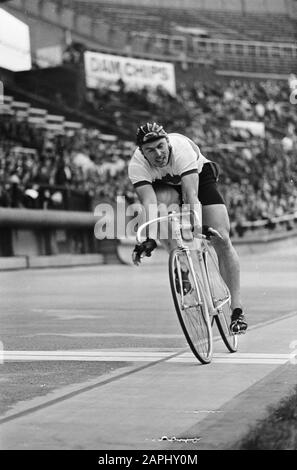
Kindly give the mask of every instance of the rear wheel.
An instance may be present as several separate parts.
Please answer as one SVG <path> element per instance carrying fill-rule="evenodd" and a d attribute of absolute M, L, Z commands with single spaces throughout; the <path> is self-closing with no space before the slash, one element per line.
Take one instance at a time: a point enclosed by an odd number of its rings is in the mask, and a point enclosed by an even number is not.
<path fill-rule="evenodd" d="M 228 288 L 220 274 L 216 254 L 213 248 L 209 245 L 207 253 L 206 263 L 211 293 L 213 298 L 214 305 L 219 307 L 218 309 L 219 313 L 214 317 L 220 334 L 227 348 L 231 352 L 236 352 L 238 348 L 238 337 L 231 332 L 229 326 L 231 319 L 231 296 Z"/>
<path fill-rule="evenodd" d="M 170 284 L 175 307 L 183 332 L 192 351 L 199 361 L 203 364 L 211 363 L 212 353 L 212 330 L 206 303 L 200 279 L 196 277 L 198 285 L 196 289 L 187 254 L 177 248 L 171 251 L 169 258 L 169 272 Z M 182 271 L 188 271 L 188 277 L 191 287 L 189 291 L 183 295 L 181 286 L 182 282 Z M 189 286 L 188 281 L 185 285 Z"/>

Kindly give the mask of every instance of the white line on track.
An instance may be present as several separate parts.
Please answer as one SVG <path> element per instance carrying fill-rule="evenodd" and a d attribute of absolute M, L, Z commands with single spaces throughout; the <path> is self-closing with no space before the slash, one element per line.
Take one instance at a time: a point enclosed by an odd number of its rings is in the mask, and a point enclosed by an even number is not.
<path fill-rule="evenodd" d="M 156 351 L 144 351 L 140 349 L 135 351 L 103 350 L 93 351 L 3 351 L 3 356 L 4 362 L 35 361 L 88 361 L 107 362 L 112 361 L 139 362 L 147 362 L 154 361 L 168 357 L 168 362 L 173 363 L 194 363 L 198 362 L 191 352 L 184 353 L 177 357 L 171 358 L 172 352 Z M 214 363 L 251 364 L 284 364 L 290 360 L 291 354 L 259 353 L 214 353 L 213 358 Z"/>
<path fill-rule="evenodd" d="M 183 334 L 163 334 L 155 333 L 157 334 L 151 333 L 121 333 L 117 332 L 109 333 L 94 333 L 89 332 L 85 333 L 37 333 L 24 335 L 20 335 L 20 337 L 25 338 L 34 338 L 40 336 L 56 336 L 81 338 L 100 337 L 112 338 L 117 337 L 128 337 L 147 338 L 147 339 L 154 338 L 167 339 L 184 338 Z"/>
<path fill-rule="evenodd" d="M 105 362 L 109 361 L 142 362 L 153 362 L 168 358 L 167 362 L 176 363 L 197 363 L 197 360 L 191 352 L 183 352 L 183 349 L 178 356 L 178 349 L 166 350 L 162 349 L 152 350 L 149 348 L 133 348 L 133 350 L 106 350 L 102 349 L 98 350 L 80 350 L 76 351 L 72 350 L 44 351 L 12 351 L 8 350 L 1 351 L 1 363 L 5 362 L 36 361 L 90 361 Z M 213 362 L 219 363 L 240 364 L 284 364 L 289 361 L 296 360 L 295 354 L 260 353 L 242 353 L 238 352 L 233 354 L 227 353 L 214 353 L 213 358 Z M 256 324 L 249 328 L 251 330 L 261 328 L 290 318 L 296 315 L 296 310 L 281 316 L 281 318 L 274 318 L 270 320 Z M 107 335 L 118 335 L 118 333 L 104 333 Z M 219 336 L 215 336 L 214 341 L 220 340 Z M 176 352 L 175 357 L 169 357 Z M 155 335 L 158 336 L 169 336 L 167 335 Z M 169 335 L 174 337 L 179 335 Z"/>

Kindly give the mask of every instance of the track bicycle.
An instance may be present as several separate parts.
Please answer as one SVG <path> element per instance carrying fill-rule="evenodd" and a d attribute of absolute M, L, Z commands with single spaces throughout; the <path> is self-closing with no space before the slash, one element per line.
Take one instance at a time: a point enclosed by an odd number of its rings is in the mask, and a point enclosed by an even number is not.
<path fill-rule="evenodd" d="M 149 221 L 141 225 L 138 229 L 136 237 L 138 243 L 141 243 L 141 234 L 150 224 L 159 223 L 166 220 L 170 222 L 177 246 L 170 251 L 168 267 L 171 291 L 177 315 L 187 341 L 193 353 L 202 364 L 207 364 L 211 362 L 213 353 L 213 328 L 216 324 L 221 337 L 230 353 L 237 352 L 238 342 L 238 337 L 231 332 L 229 326 L 231 315 L 231 297 L 230 292 L 220 273 L 216 253 L 205 235 L 201 233 L 193 239 L 191 244 L 187 243 L 183 235 L 189 227 L 183 224 L 184 216 L 189 216 L 191 212 L 173 213 Z M 185 271 L 188 275 L 185 282 Z"/>

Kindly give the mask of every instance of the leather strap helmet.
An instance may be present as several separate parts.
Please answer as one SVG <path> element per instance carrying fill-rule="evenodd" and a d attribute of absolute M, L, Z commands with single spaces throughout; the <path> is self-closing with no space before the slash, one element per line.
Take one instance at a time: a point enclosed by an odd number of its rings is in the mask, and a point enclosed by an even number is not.
<path fill-rule="evenodd" d="M 140 147 L 144 144 L 151 142 L 163 137 L 167 137 L 167 133 L 165 131 L 162 126 L 154 122 L 152 123 L 146 123 L 146 124 L 139 127 L 137 131 L 136 140 L 136 144 Z"/>

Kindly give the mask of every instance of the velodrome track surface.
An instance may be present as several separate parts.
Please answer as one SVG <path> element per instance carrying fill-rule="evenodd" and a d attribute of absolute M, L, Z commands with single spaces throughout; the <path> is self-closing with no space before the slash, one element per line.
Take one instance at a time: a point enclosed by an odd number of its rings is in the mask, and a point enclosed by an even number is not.
<path fill-rule="evenodd" d="M 268 408 L 291 389 L 296 381 L 297 315 L 297 246 L 259 254 L 241 256 L 243 297 L 250 324 L 249 332 L 240 338 L 239 353 L 229 354 L 220 340 L 215 341 L 213 363 L 201 366 L 189 351 L 177 320 L 170 295 L 166 262 L 158 263 L 148 260 L 140 267 L 117 265 L 77 268 L 0 272 L 0 327 L 5 359 L 1 366 L 0 433 L 2 449 L 224 449 L 233 445 Z"/>

